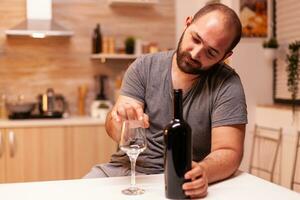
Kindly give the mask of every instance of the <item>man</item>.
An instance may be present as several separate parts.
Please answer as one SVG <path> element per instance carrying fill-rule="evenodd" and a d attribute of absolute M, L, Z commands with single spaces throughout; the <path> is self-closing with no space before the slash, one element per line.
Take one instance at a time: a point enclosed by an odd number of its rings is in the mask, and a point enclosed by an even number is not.
<path fill-rule="evenodd" d="M 192 180 L 183 185 L 186 194 L 193 198 L 206 196 L 208 184 L 217 181 L 222 180 L 232 175 L 238 168 L 243 155 L 243 146 L 247 113 L 244 93 L 240 79 L 233 69 L 222 62 L 232 55 L 232 50 L 240 40 L 241 34 L 241 24 L 233 10 L 221 4 L 210 4 L 199 10 L 194 17 L 187 17 L 184 32 L 181 37 L 176 51 L 165 52 L 147 55 L 137 59 L 128 69 L 124 78 L 120 96 L 106 120 L 106 131 L 117 143 L 120 139 L 120 129 L 122 121 L 126 119 L 135 119 L 142 120 L 147 130 L 147 149 L 138 157 L 136 171 L 141 174 L 163 173 L 163 129 L 172 118 L 172 90 L 176 88 L 183 89 L 184 118 L 192 128 L 193 152 L 193 158 L 192 169 L 185 174 L 185 178 Z M 120 151 L 113 155 L 110 163 L 96 166 L 86 177 L 112 176 L 129 175 L 130 164 L 125 153 Z"/>

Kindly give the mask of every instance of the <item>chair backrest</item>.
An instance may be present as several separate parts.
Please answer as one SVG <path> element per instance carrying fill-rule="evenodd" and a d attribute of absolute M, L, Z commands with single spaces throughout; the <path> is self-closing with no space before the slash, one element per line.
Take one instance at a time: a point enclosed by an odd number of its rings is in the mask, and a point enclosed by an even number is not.
<path fill-rule="evenodd" d="M 271 181 L 274 182 L 274 176 L 275 166 L 282 138 L 282 128 L 277 128 L 279 129 L 274 128 L 266 127 L 255 125 L 254 134 L 251 153 L 250 167 L 249 172 L 252 174 Z"/>
<path fill-rule="evenodd" d="M 291 189 L 294 190 L 296 189 L 296 185 L 300 186 L 300 158 L 297 157 L 300 157 L 300 131 L 298 131 L 297 138 L 296 143 L 297 141 L 294 163 L 292 174 Z M 298 190 L 299 192 L 300 190 L 300 189 Z"/>

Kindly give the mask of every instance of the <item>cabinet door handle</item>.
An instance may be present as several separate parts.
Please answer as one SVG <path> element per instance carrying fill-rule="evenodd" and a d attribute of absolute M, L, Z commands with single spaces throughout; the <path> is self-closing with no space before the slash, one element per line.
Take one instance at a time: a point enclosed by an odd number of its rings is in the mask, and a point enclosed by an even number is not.
<path fill-rule="evenodd" d="M 13 131 L 9 131 L 8 137 L 9 137 L 10 154 L 11 157 L 14 157 L 15 153 L 15 135 Z"/>
<path fill-rule="evenodd" d="M 1 130 L 0 132 L 0 159 L 2 157 L 3 151 L 3 138 Z"/>

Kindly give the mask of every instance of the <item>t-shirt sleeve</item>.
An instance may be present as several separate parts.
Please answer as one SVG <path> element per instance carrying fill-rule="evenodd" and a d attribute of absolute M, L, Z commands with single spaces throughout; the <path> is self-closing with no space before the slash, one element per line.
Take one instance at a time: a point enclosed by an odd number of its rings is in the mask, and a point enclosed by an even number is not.
<path fill-rule="evenodd" d="M 130 65 L 125 73 L 122 83 L 120 94 L 126 96 L 133 98 L 143 103 L 144 103 L 145 97 L 145 84 L 146 80 L 145 71 L 145 67 L 143 64 L 143 57 L 137 59 Z"/>
<path fill-rule="evenodd" d="M 244 91 L 240 79 L 237 75 L 232 75 L 229 79 L 225 80 L 220 89 L 217 95 L 213 106 L 212 115 L 212 127 L 215 127 L 228 125 L 247 124 L 247 109 Z"/>

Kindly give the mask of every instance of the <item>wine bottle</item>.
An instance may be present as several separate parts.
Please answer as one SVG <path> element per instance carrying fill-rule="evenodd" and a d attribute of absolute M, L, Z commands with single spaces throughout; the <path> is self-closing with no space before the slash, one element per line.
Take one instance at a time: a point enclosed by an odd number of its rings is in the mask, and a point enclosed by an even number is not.
<path fill-rule="evenodd" d="M 183 109 L 182 90 L 177 88 L 174 92 L 174 117 L 164 130 L 164 135 L 165 149 L 164 153 L 165 173 L 165 194 L 167 198 L 172 199 L 186 199 L 190 197 L 186 196 L 182 188 L 183 183 L 186 182 L 184 177 L 185 173 L 191 169 L 192 156 L 191 135 L 191 129 L 189 125 L 183 118 Z"/>
<path fill-rule="evenodd" d="M 101 53 L 102 51 L 102 36 L 100 26 L 100 24 L 97 24 L 95 29 L 94 30 L 92 38 L 92 53 Z"/>

